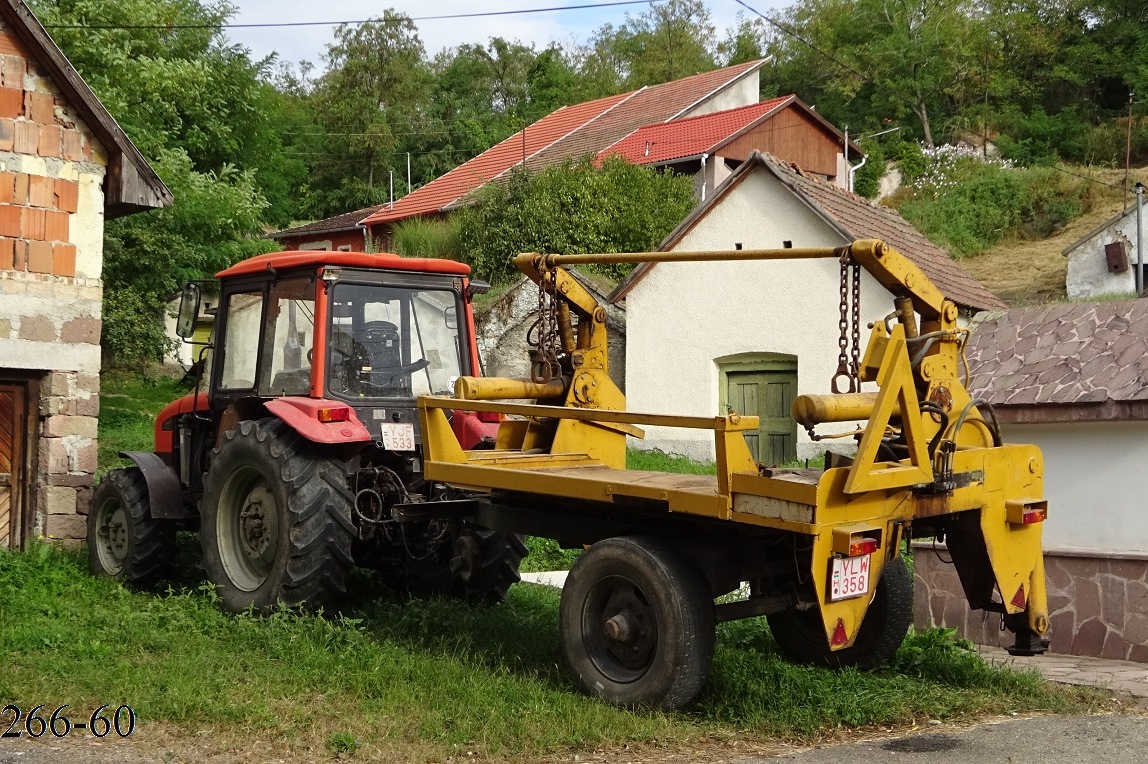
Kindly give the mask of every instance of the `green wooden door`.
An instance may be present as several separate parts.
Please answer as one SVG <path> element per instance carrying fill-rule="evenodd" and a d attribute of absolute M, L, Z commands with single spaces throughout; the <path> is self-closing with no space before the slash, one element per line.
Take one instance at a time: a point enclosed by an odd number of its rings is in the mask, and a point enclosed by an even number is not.
<path fill-rule="evenodd" d="M 736 413 L 759 416 L 760 422 L 758 430 L 745 432 L 745 437 L 751 452 L 758 462 L 768 465 L 782 464 L 796 459 L 796 424 L 791 415 L 792 405 L 797 393 L 797 369 L 727 371 L 726 404 Z"/>

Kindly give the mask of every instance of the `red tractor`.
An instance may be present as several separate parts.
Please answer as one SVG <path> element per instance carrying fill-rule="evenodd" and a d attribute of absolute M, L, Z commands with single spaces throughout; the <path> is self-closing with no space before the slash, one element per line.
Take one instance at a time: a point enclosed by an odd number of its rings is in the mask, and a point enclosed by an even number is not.
<path fill-rule="evenodd" d="M 156 419 L 154 453 L 125 452 L 136 466 L 110 471 L 96 489 L 87 523 L 92 571 L 143 587 L 165 577 L 174 565 L 176 530 L 198 530 L 206 572 L 229 611 L 265 610 L 277 604 L 330 607 L 345 591 L 345 577 L 353 564 L 378 569 L 390 583 L 420 593 L 444 593 L 476 601 L 499 601 L 518 578 L 518 564 L 527 551 L 520 536 L 475 525 L 476 502 L 467 494 L 425 481 L 415 396 L 451 392 L 456 378 L 480 373 L 471 298 L 489 286 L 469 279 L 470 268 L 458 262 L 345 252 L 288 252 L 250 258 L 218 274 L 219 290 L 206 392 L 197 391 L 168 405 Z M 498 427 L 498 414 L 453 412 L 453 430 L 464 448 L 490 447 Z M 185 286 L 177 333 L 191 337 L 202 297 L 199 284 Z"/>

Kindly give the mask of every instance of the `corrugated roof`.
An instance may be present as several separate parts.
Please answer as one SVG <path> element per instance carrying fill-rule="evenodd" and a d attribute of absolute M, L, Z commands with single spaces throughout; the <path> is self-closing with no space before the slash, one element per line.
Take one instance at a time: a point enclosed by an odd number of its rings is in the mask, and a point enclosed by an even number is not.
<path fill-rule="evenodd" d="M 876 204 L 829 183 L 806 175 L 799 170 L 770 156 L 756 152 L 716 189 L 713 196 L 697 208 L 661 243 L 660 250 L 669 250 L 682 238 L 756 168 L 765 168 L 847 240 L 880 239 L 887 242 L 915 263 L 946 297 L 963 306 L 979 310 L 1002 310 L 1008 307 L 943 251 L 921 234 L 894 210 Z M 635 268 L 610 297 L 611 301 L 621 300 L 656 264 L 646 263 Z"/>
<path fill-rule="evenodd" d="M 561 108 L 463 164 L 395 202 L 394 206 L 380 209 L 362 221 L 369 225 L 437 212 L 522 161 L 524 156 L 529 157 L 600 116 L 631 95 L 627 93 Z"/>
<path fill-rule="evenodd" d="M 1125 301 L 1063 304 L 1010 310 L 977 322 L 967 350 L 972 374 L 968 387 L 971 393 L 995 405 L 1075 405 L 1148 400 L 1148 301 L 1131 299 Z"/>
<path fill-rule="evenodd" d="M 793 99 L 793 95 L 714 113 L 643 126 L 600 152 L 598 157 L 617 155 L 633 164 L 656 164 L 686 157 L 694 157 L 712 151 L 731 137 L 754 124 Z"/>

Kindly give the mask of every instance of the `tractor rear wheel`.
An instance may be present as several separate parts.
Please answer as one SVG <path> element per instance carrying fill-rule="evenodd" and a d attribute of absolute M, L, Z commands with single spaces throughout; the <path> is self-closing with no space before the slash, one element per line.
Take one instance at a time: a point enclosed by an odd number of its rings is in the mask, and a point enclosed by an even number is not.
<path fill-rule="evenodd" d="M 616 537 L 595 543 L 575 562 L 567 578 L 560 601 L 560 638 L 571 672 L 583 691 L 625 708 L 678 709 L 695 698 L 707 678 L 713 658 L 715 635 L 713 599 L 709 586 L 693 561 L 678 549 L 660 539 L 643 537 Z"/>
<path fill-rule="evenodd" d="M 794 662 L 838 668 L 848 667 L 873 668 L 886 662 L 894 656 L 906 636 L 912 620 L 913 594 L 913 581 L 904 560 L 899 557 L 886 565 L 853 645 L 836 651 L 829 648 L 821 616 L 817 609 L 802 611 L 792 609 L 766 616 L 769 627 L 782 652 Z"/>
<path fill-rule="evenodd" d="M 148 489 L 141 470 L 137 467 L 112 470 L 105 475 L 94 491 L 87 523 L 89 566 L 94 575 L 112 578 L 138 588 L 148 588 L 169 577 L 173 570 L 176 556 L 176 530 L 172 522 L 152 518 Z"/>
<path fill-rule="evenodd" d="M 331 608 L 345 593 L 345 578 L 352 564 L 351 543 L 356 531 L 350 518 L 353 499 L 342 463 L 321 453 L 315 446 L 279 420 L 244 421 L 223 435 L 223 444 L 213 452 L 211 466 L 205 478 L 200 536 L 206 570 L 227 610 L 238 613 L 251 608 L 265 613 L 279 603 L 292 607 Z"/>

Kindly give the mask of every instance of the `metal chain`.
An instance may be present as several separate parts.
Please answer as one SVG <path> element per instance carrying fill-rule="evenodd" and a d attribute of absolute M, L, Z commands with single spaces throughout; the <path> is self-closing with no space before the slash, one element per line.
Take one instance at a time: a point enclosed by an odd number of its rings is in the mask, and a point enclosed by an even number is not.
<path fill-rule="evenodd" d="M 860 369 L 860 302 L 861 298 L 860 285 L 860 264 L 851 261 L 852 275 L 852 312 L 851 316 L 852 328 L 851 369 L 851 387 L 853 391 L 860 391 L 859 373 Z"/>
<path fill-rule="evenodd" d="M 831 380 L 831 389 L 834 394 L 856 391 L 856 379 L 851 370 L 848 351 L 849 339 L 849 272 L 850 258 L 848 250 L 844 250 L 840 258 L 839 311 L 839 354 L 837 370 Z M 839 389 L 839 382 L 843 377 L 848 381 L 847 389 Z"/>
<path fill-rule="evenodd" d="M 557 314 L 557 270 L 551 269 L 544 272 L 538 283 L 538 318 L 535 323 L 538 328 L 536 347 L 531 353 L 531 381 L 538 383 L 546 383 L 560 375 L 561 371 L 558 361 L 559 333 Z"/>

